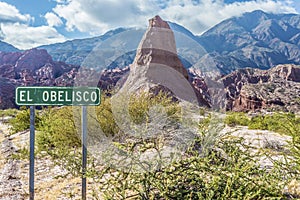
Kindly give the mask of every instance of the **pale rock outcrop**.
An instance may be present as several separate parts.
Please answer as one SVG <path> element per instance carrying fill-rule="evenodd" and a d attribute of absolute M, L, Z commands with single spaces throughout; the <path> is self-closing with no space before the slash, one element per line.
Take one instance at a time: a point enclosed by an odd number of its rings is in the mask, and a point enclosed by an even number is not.
<path fill-rule="evenodd" d="M 162 20 L 159 16 L 156 16 L 149 20 L 149 26 L 142 39 L 138 47 L 135 59 L 134 60 L 130 67 L 130 73 L 120 92 L 133 93 L 144 91 L 145 92 L 151 92 L 155 94 L 159 92 L 157 90 L 167 92 L 177 99 L 195 103 L 202 105 L 208 105 L 208 103 L 203 100 L 198 90 L 198 96 L 197 92 L 190 82 L 188 74 L 177 54 L 176 45 L 173 31 L 170 28 L 167 22 Z"/>

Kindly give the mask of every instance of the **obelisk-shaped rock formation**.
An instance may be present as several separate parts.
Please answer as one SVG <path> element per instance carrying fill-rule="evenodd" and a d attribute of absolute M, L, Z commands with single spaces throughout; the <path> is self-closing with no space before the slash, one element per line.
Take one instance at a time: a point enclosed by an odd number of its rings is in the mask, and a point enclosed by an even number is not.
<path fill-rule="evenodd" d="M 171 68 L 176 70 L 184 76 L 184 77 L 188 79 L 188 74 L 177 54 L 176 45 L 174 35 L 167 22 L 162 20 L 159 16 L 155 16 L 155 17 L 149 20 L 149 25 L 148 29 L 144 35 L 139 45 L 133 66 L 143 66 L 151 64 L 160 64 L 168 66 Z"/>
<path fill-rule="evenodd" d="M 187 72 L 177 54 L 175 39 L 173 31 L 170 28 L 167 22 L 162 20 L 159 16 L 156 16 L 149 20 L 149 26 L 142 39 L 138 47 L 134 61 L 130 66 L 130 73 L 120 92 L 131 93 L 148 92 L 156 94 L 162 91 L 167 93 L 176 99 L 190 102 L 202 105 L 207 105 L 209 104 L 199 97 L 200 96 L 189 81 L 188 72 Z"/>

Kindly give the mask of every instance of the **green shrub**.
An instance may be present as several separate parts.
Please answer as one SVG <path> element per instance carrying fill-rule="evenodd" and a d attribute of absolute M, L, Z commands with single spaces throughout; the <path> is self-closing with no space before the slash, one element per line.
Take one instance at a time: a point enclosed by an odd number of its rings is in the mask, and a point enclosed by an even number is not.
<path fill-rule="evenodd" d="M 10 126 L 11 124 L 10 133 L 12 134 L 29 129 L 30 127 L 30 109 L 26 109 L 24 106 L 16 115 L 16 116 L 9 120 Z M 39 124 L 41 121 L 40 117 L 37 111 L 35 111 L 35 126 L 36 128 L 39 127 Z"/>
<path fill-rule="evenodd" d="M 173 163 L 169 166 L 159 170 L 142 173 L 138 173 L 134 171 L 125 172 L 117 169 L 107 168 L 103 171 L 99 179 L 101 184 L 100 189 L 104 194 L 105 199 L 124 199 L 128 198 L 139 199 L 230 199 L 252 199 L 283 198 L 280 174 L 275 172 L 268 172 L 258 166 L 253 158 L 248 151 L 241 150 L 238 145 L 242 145 L 241 140 L 222 140 L 211 150 L 207 156 L 199 155 L 197 150 L 191 150 L 184 158 Z M 243 148 L 250 148 L 245 146 Z"/>
<path fill-rule="evenodd" d="M 50 155 L 55 164 L 59 165 L 75 176 L 76 175 L 80 174 L 81 164 L 81 152 L 80 154 L 81 141 L 77 132 L 76 125 L 74 120 L 72 107 L 63 107 L 59 108 L 48 108 L 43 111 L 42 119 L 36 135 L 36 140 L 37 152 L 41 155 Z"/>
<path fill-rule="evenodd" d="M 230 112 L 232 113 L 227 113 L 227 114 L 224 121 L 227 125 L 232 127 L 238 125 L 244 126 L 248 126 L 248 125 L 250 121 L 248 117 L 247 117 L 245 113 L 235 112 Z"/>
<path fill-rule="evenodd" d="M 106 136 L 110 136 L 109 135 L 113 136 L 119 133 L 119 129 L 114 119 L 113 112 L 112 114 L 111 102 L 109 97 L 105 95 L 102 95 L 101 98 L 101 104 L 98 106 L 96 108 L 97 122 Z"/>
<path fill-rule="evenodd" d="M 152 171 L 141 173 L 134 171 L 124 171 L 109 167 L 106 168 L 95 176 L 90 177 L 95 179 L 101 183 L 99 189 L 104 195 L 104 199 L 201 199 L 286 199 L 283 189 L 286 184 L 293 178 L 299 175 L 299 171 L 295 170 L 295 163 L 290 164 L 284 163 L 277 165 L 271 170 L 267 170 L 260 167 L 257 163 L 256 158 L 262 156 L 260 152 L 253 153 L 250 146 L 245 145 L 242 140 L 224 136 L 222 139 L 214 141 L 206 153 L 203 154 L 205 135 L 207 134 L 212 135 L 211 131 L 214 127 L 218 131 L 216 124 L 212 123 L 210 116 L 199 124 L 201 134 L 199 138 L 195 141 L 195 145 L 179 160 L 170 164 L 169 166 Z M 239 116 L 245 117 L 245 121 L 266 129 L 272 129 L 279 130 L 277 124 L 275 126 L 274 121 L 278 121 L 280 125 L 285 121 L 278 120 L 282 115 L 271 116 L 266 118 L 262 116 L 255 117 L 251 122 L 244 114 L 234 114 L 235 118 L 233 121 L 237 124 L 245 124 L 240 122 Z M 291 147 L 292 155 L 299 161 L 299 127 L 299 119 L 297 120 L 291 115 L 284 115 L 286 120 L 294 119 L 292 127 L 287 121 L 285 123 L 290 129 L 290 135 L 294 134 L 293 147 Z M 289 169 L 292 175 L 283 170 Z M 123 150 L 129 151 L 133 149 L 128 148 Z M 150 144 L 145 143 L 145 149 Z M 214 133 L 214 137 L 218 135 Z"/>
<path fill-rule="evenodd" d="M 129 110 L 129 114 L 131 118 L 132 121 L 137 124 L 144 123 L 149 119 L 148 113 L 150 108 L 153 106 L 160 105 L 164 107 L 167 115 L 170 119 L 177 120 L 179 119 L 179 114 L 180 108 L 177 102 L 173 102 L 171 97 L 167 97 L 169 96 L 161 91 L 158 95 L 154 96 L 146 93 L 142 93 L 137 95 L 133 95 L 130 97 Z"/>
<path fill-rule="evenodd" d="M 284 124 L 282 124 L 282 129 L 284 129 L 286 134 L 292 136 L 292 140 L 289 143 L 289 147 L 291 152 L 290 156 L 292 156 L 294 162 L 290 162 L 290 167 L 293 169 L 290 171 L 296 172 L 296 177 L 299 181 L 300 179 L 300 175 L 299 177 L 300 171 L 300 118 L 286 118 L 284 122 Z"/>
<path fill-rule="evenodd" d="M 29 149 L 28 147 L 24 147 L 20 149 L 19 148 L 18 152 L 17 152 L 13 154 L 12 153 L 12 157 L 13 159 L 24 160 L 29 160 L 30 152 L 29 153 Z"/>
<path fill-rule="evenodd" d="M 18 111 L 17 109 L 8 109 L 4 110 L 0 110 L 0 118 L 7 117 L 7 116 L 10 117 L 15 117 L 17 115 Z"/>
<path fill-rule="evenodd" d="M 38 129 L 37 140 L 37 144 L 39 149 L 44 150 L 48 150 L 52 148 L 70 148 L 77 147 L 81 146 L 80 138 L 77 132 L 76 125 L 73 116 L 73 112 L 71 107 L 63 107 L 61 108 L 51 109 L 49 108 L 44 111 L 40 125 Z"/>
<path fill-rule="evenodd" d="M 296 120 L 296 116 L 294 114 L 290 113 L 274 113 L 272 114 L 264 115 L 260 115 L 252 117 L 248 125 L 249 127 L 249 129 L 253 129 L 268 130 L 277 132 L 283 134 L 289 134 L 287 130 L 287 126 L 289 122 Z"/>
<path fill-rule="evenodd" d="M 261 115 L 253 117 L 252 117 L 248 125 L 249 129 L 267 130 L 268 130 L 268 125 L 264 119 L 265 119 L 265 117 Z"/>

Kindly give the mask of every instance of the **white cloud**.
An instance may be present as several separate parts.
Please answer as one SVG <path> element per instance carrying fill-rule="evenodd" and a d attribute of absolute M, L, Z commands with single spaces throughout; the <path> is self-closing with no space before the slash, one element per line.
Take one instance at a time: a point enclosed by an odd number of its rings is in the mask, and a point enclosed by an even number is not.
<path fill-rule="evenodd" d="M 2 22 L 1 27 L 1 29 L 4 36 L 4 41 L 13 45 L 20 49 L 27 49 L 39 46 L 41 45 L 54 43 L 58 42 L 62 42 L 66 40 L 64 36 L 59 34 L 54 28 L 47 26 L 31 27 L 25 24 L 15 23 L 9 23 L 3 24 Z"/>
<path fill-rule="evenodd" d="M 0 39 L 10 43 L 19 48 L 25 49 L 56 42 L 61 42 L 67 39 L 57 31 L 54 27 L 65 25 L 68 31 L 78 30 L 84 33 L 88 33 L 92 35 L 99 35 L 111 29 L 119 27 L 134 27 L 139 26 L 146 27 L 148 24 L 148 19 L 158 14 L 164 19 L 181 24 L 189 29 L 195 34 L 199 34 L 216 24 L 225 19 L 234 16 L 238 16 L 245 12 L 261 9 L 267 12 L 282 13 L 296 13 L 295 5 L 297 5 L 299 11 L 299 4 L 298 0 L 254 0 L 243 2 L 237 2 L 225 5 L 224 0 L 129 0 L 124 1 L 114 0 L 51 0 L 56 1 L 57 5 L 52 11 L 45 14 L 44 16 L 47 22 L 47 26 L 32 27 L 32 23 L 35 19 L 28 14 L 22 14 L 16 7 L 4 2 L 0 2 Z"/>
<path fill-rule="evenodd" d="M 4 2 L 0 2 L 0 21 L 3 22 L 17 22 L 28 23 L 32 20 L 35 20 L 28 14 L 22 15 L 16 7 L 11 5 Z"/>
<path fill-rule="evenodd" d="M 231 17 L 235 16 L 239 16 L 246 12 L 250 12 L 256 10 L 262 10 L 266 12 L 279 13 L 294 13 L 297 11 L 286 1 L 260 0 L 241 2 L 237 2 L 229 4 L 226 4 L 221 0 L 212 1 L 206 0 L 201 1 L 197 4 L 193 4 L 188 1 L 183 0 L 184 6 L 179 6 L 173 3 L 169 4 L 167 8 L 162 11 L 162 17 L 163 17 L 169 20 L 174 20 L 178 22 L 188 28 L 194 33 L 199 34 L 211 27 L 224 20 Z"/>
<path fill-rule="evenodd" d="M 57 26 L 59 26 L 63 24 L 62 20 L 55 14 L 51 12 L 47 12 L 44 17 L 45 17 L 45 18 L 47 21 L 48 25 L 52 27 Z"/>
<path fill-rule="evenodd" d="M 60 16 L 66 20 L 66 26 L 67 30 L 71 31 L 75 29 L 75 28 L 82 32 L 88 32 L 91 34 L 99 34 L 103 33 L 112 28 L 123 26 L 127 27 L 130 26 L 146 25 L 147 19 L 155 13 L 159 11 L 158 6 L 150 0 L 129 0 L 125 1 L 111 0 L 71 0 L 68 4 L 64 5 L 58 5 L 52 10 Z M 154 8 L 155 12 L 152 12 Z"/>
<path fill-rule="evenodd" d="M 49 25 L 50 26 L 41 26 L 35 27 L 31 25 L 34 20 L 34 18 L 28 14 L 23 14 L 14 6 L 4 2 L 0 2 L 0 39 L 13 45 L 18 48 L 22 49 L 26 49 L 35 47 L 46 44 L 65 41 L 67 39 L 63 35 L 59 34 L 53 26 L 58 26 L 62 24 L 61 20 L 55 14 L 51 13 L 47 13 L 45 16 Z"/>
<path fill-rule="evenodd" d="M 60 4 L 65 4 L 71 1 L 69 0 L 51 0 Z"/>
<path fill-rule="evenodd" d="M 295 8 L 292 7 L 290 0 L 255 0 L 243 2 L 237 2 L 229 4 L 225 4 L 223 0 L 202 0 L 198 1 L 194 0 L 170 0 L 166 1 L 156 0 L 129 0 L 125 1 L 111 0 L 69 0 L 69 2 L 64 4 L 58 4 L 53 10 L 58 16 L 66 20 L 66 28 L 70 31 L 77 29 L 82 32 L 88 32 L 91 34 L 101 34 L 112 28 L 134 26 L 147 26 L 147 20 L 152 17 L 158 14 L 163 18 L 184 25 L 197 35 L 212 26 L 229 17 L 241 15 L 242 13 L 260 9 L 268 12 L 279 13 L 296 12 Z"/>

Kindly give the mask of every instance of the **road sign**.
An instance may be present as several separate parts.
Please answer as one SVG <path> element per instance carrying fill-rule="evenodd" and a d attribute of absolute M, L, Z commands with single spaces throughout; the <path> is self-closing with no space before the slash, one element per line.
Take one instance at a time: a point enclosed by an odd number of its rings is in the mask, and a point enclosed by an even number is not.
<path fill-rule="evenodd" d="M 16 104 L 19 105 L 79 105 L 100 105 L 100 89 L 96 87 L 40 87 L 36 87 L 17 87 L 16 92 Z"/>
<path fill-rule="evenodd" d="M 82 183 L 82 199 L 85 200 L 86 198 L 86 178 L 87 152 L 86 142 L 87 134 L 87 110 L 86 106 L 93 105 L 100 105 L 100 89 L 96 87 L 16 87 L 16 105 L 30 105 L 30 153 L 29 186 L 30 200 L 34 200 L 34 152 L 35 130 L 34 123 L 35 119 L 35 105 L 75 105 L 82 106 L 82 144 L 83 142 L 82 151 L 83 156 L 82 159 L 83 170 Z"/>

